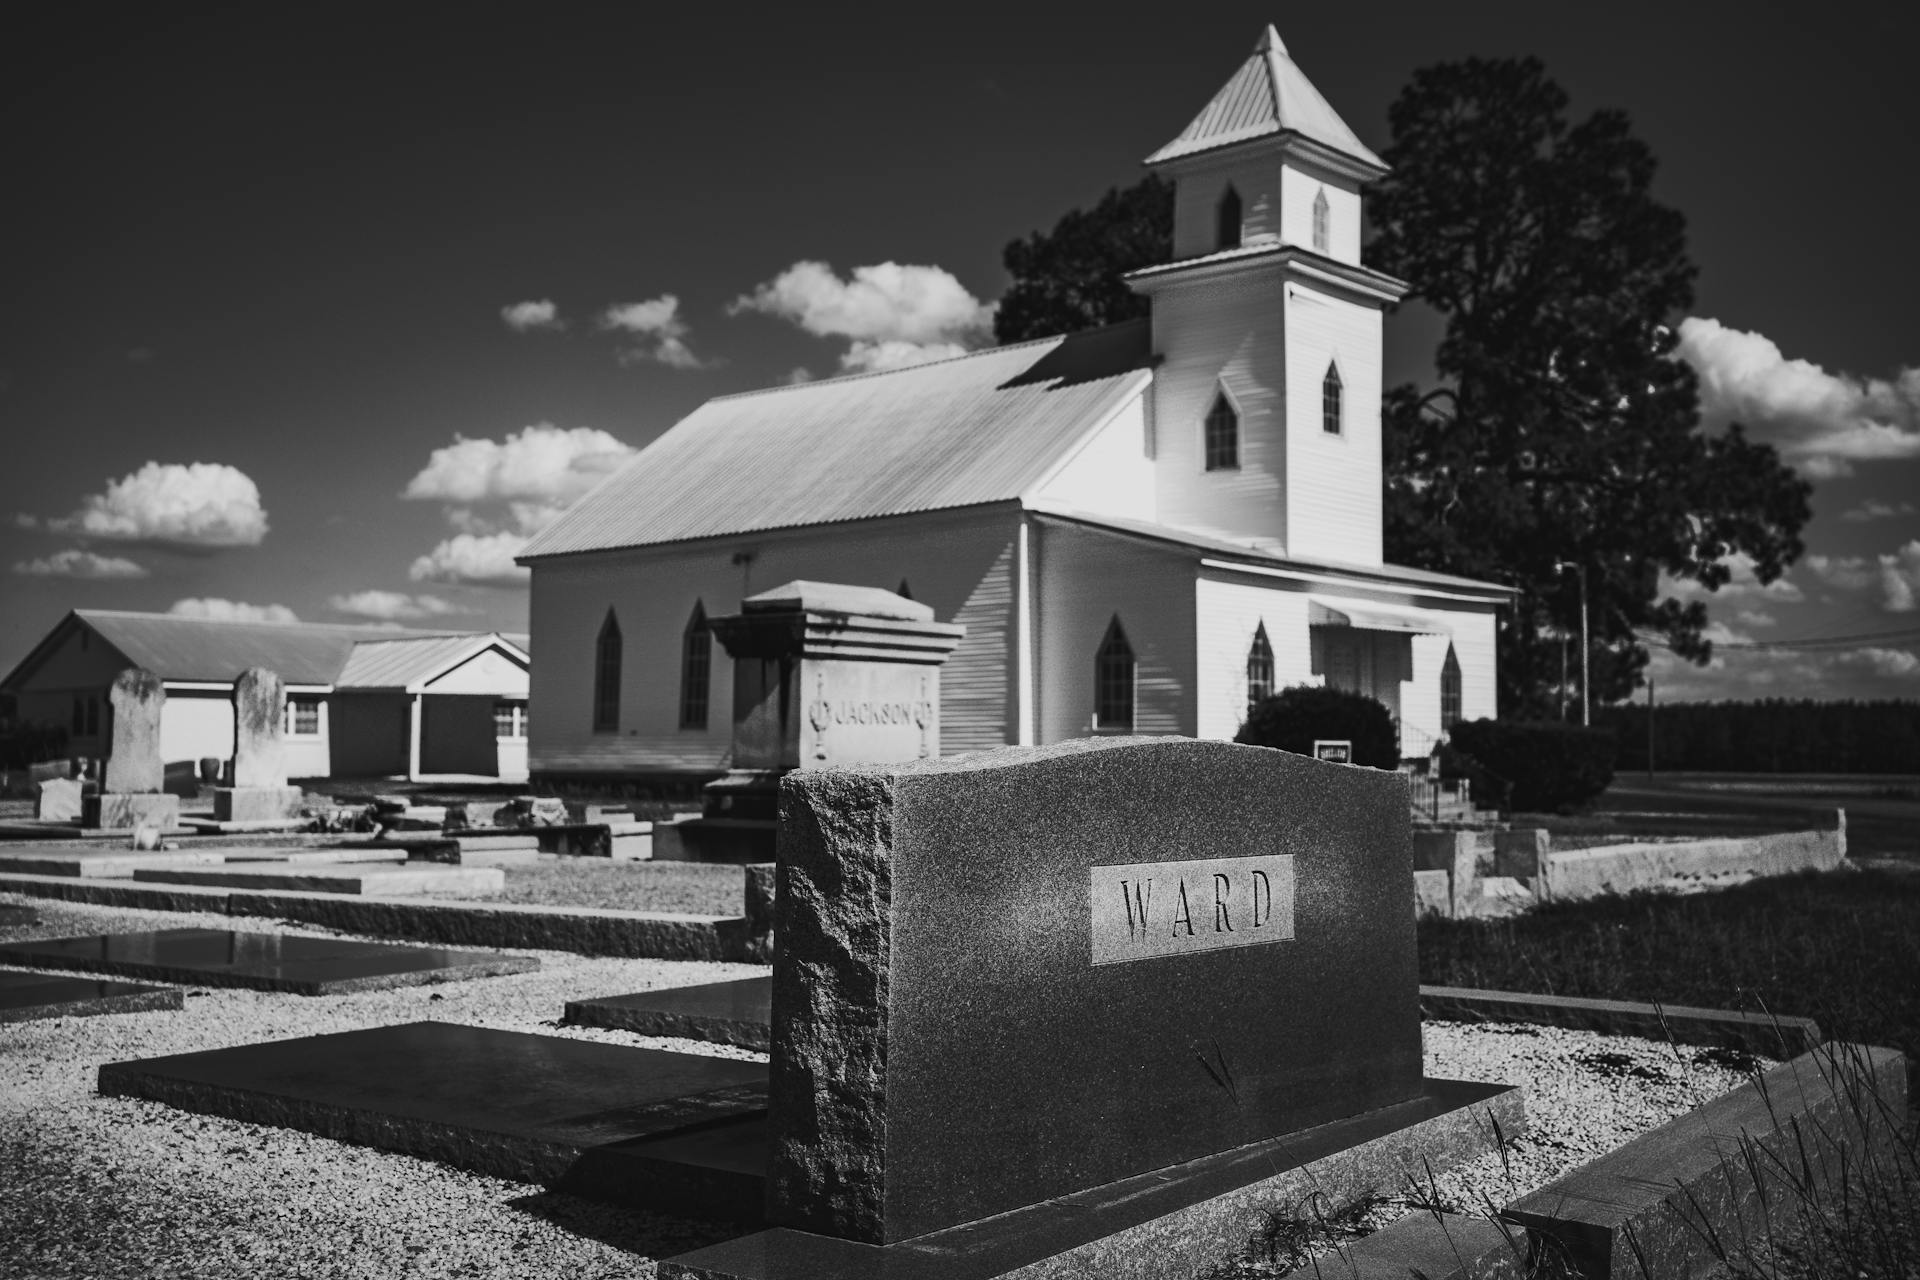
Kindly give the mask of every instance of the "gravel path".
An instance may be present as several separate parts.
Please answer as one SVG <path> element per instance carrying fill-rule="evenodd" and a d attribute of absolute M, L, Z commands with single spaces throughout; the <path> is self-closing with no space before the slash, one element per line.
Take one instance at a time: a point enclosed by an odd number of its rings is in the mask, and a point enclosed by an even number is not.
<path fill-rule="evenodd" d="M 764 1061 L 742 1049 L 555 1024 L 565 1000 L 749 976 L 765 970 L 730 964 L 594 958 L 530 951 L 543 961 L 538 973 L 319 999 L 240 990 L 191 989 L 184 1010 L 0 1025 L 0 1276 L 29 1280 L 45 1277 L 549 1277 L 648 1277 L 653 1261 L 727 1236 L 727 1228 L 620 1209 L 294 1132 L 184 1113 L 156 1103 L 95 1095 L 96 1069 L 107 1062 L 432 1018 L 451 1022 Z M 1731 1067 L 1682 1060 L 1665 1044 L 1552 1029 L 1434 1023 L 1425 1032 L 1429 1075 L 1525 1083 L 1533 1133 L 1509 1145 L 1506 1162 L 1491 1156 L 1439 1179 L 1437 1194 L 1464 1207 L 1504 1201 L 1741 1081 Z M 39 925 L 0 929 L 0 939 L 181 927 L 317 933 L 272 921 L 90 907 L 0 895 L 38 910 Z M 1407 1210 L 1389 1202 L 1377 1216 L 1384 1220 Z"/>

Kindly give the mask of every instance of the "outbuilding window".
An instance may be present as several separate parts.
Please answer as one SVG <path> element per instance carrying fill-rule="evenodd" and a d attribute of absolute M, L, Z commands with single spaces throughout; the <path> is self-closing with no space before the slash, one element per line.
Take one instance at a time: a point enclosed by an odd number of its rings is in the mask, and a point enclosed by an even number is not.
<path fill-rule="evenodd" d="M 1343 384 L 1336 364 L 1331 363 L 1323 379 L 1323 430 L 1330 434 L 1341 434 L 1343 429 Z"/>
<path fill-rule="evenodd" d="M 1238 451 L 1238 415 L 1225 393 L 1220 391 L 1207 415 L 1204 426 L 1205 470 L 1237 469 L 1239 464 Z"/>
<path fill-rule="evenodd" d="M 528 735 L 528 708 L 526 703 L 507 701 L 497 701 L 494 705 L 493 715 L 496 738 L 513 739 L 525 739 Z"/>
<path fill-rule="evenodd" d="M 1312 241 L 1315 251 L 1323 253 L 1329 252 L 1330 236 L 1330 209 L 1324 187 L 1317 193 L 1312 209 Z"/>
<path fill-rule="evenodd" d="M 593 728 L 595 732 L 613 732 L 618 730 L 622 656 L 622 635 L 614 613 L 610 608 L 607 614 L 597 640 L 593 704 Z"/>
<path fill-rule="evenodd" d="M 1274 656 L 1263 621 L 1257 627 L 1248 653 L 1246 665 L 1247 683 L 1247 707 L 1249 715 L 1258 702 L 1274 692 Z"/>
<path fill-rule="evenodd" d="M 1128 732 L 1134 728 L 1134 692 L 1136 669 L 1134 653 L 1116 614 L 1112 619 L 1096 654 L 1095 671 L 1095 705 L 1094 728 L 1098 730 Z"/>
<path fill-rule="evenodd" d="M 1239 247 L 1242 242 L 1242 227 L 1243 219 L 1241 199 L 1234 187 L 1229 185 L 1223 194 L 1217 208 L 1216 247 L 1221 250 Z"/>
<path fill-rule="evenodd" d="M 702 603 L 697 603 L 684 631 L 683 642 L 679 725 L 683 729 L 706 729 L 708 721 L 712 638 Z"/>
<path fill-rule="evenodd" d="M 318 737 L 321 731 L 321 701 L 318 697 L 290 696 L 287 702 L 287 731 L 290 736 L 301 737 Z"/>

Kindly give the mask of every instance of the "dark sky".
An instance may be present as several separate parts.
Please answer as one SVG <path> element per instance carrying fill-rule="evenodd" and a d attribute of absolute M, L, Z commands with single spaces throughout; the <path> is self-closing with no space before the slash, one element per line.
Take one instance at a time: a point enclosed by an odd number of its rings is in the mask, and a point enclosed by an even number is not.
<path fill-rule="evenodd" d="M 1765 639 L 1911 628 L 1920 566 L 1920 375 L 1920 324 L 1913 312 L 1915 6 L 1886 5 L 1239 5 L 1199 1 L 1128 21 L 1096 6 L 708 8 L 669 18 L 662 4 L 68 7 L 16 29 L 0 56 L 6 171 L 0 418 L 9 450 L 0 499 L 0 671 L 71 607 L 167 608 L 180 599 L 281 606 L 311 621 L 380 611 L 467 626 L 524 626 L 525 588 L 411 577 L 414 561 L 463 530 L 484 535 L 510 524 L 497 491 L 466 503 L 400 497 L 437 448 L 548 423 L 643 445 L 707 396 L 836 371 L 848 342 L 727 305 L 805 259 L 851 270 L 888 261 L 939 268 L 984 303 L 1003 291 L 1002 245 L 1139 174 L 1139 159 L 1178 132 L 1275 22 L 1297 62 L 1367 142 L 1385 145 L 1387 105 L 1417 66 L 1470 55 L 1538 54 L 1584 112 L 1622 107 L 1662 162 L 1658 195 L 1686 213 L 1700 277 L 1695 315 L 1739 336 L 1719 356 L 1782 443 L 1849 429 L 1872 444 L 1805 462 L 1819 477 L 1809 551 L 1787 587 L 1722 594 L 1712 609 L 1732 637 Z M 267 531 L 182 533 L 163 508 L 116 527 L 106 487 L 152 464 L 233 467 L 256 487 Z M 1695 687 L 1719 695 L 1920 692 L 1920 660 L 1898 645 L 1835 659 L 1733 654 Z M 606 307 L 670 295 L 690 368 L 617 357 L 633 340 L 592 323 Z M 1388 325 L 1388 378 L 1422 377 L 1434 328 L 1409 315 Z M 511 332 L 502 307 L 552 299 L 567 330 Z M 1770 339 L 1779 370 L 1749 367 Z"/>

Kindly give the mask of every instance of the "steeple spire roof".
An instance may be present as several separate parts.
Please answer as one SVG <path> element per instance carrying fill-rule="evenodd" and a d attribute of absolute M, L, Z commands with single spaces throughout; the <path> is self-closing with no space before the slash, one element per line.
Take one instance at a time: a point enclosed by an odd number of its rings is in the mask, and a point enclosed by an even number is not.
<path fill-rule="evenodd" d="M 1179 136 L 1146 159 L 1150 165 L 1258 138 L 1293 133 L 1385 172 L 1387 165 L 1364 145 L 1293 61 L 1274 26 L 1267 25 L 1253 53 Z"/>

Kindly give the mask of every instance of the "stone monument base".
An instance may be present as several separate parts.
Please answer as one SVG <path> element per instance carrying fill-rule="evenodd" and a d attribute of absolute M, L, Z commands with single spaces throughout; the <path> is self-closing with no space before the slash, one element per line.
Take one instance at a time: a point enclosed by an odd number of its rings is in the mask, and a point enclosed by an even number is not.
<path fill-rule="evenodd" d="M 728 819 L 776 821 L 778 816 L 778 796 L 779 782 L 789 769 L 733 769 L 723 776 L 708 783 L 702 789 L 703 817 Z"/>
<path fill-rule="evenodd" d="M 664 822 L 653 824 L 651 855 L 654 861 L 691 861 L 730 864 L 772 863 L 775 859 L 778 825 L 775 820 L 719 818 L 704 817 L 671 823 Z"/>
<path fill-rule="evenodd" d="M 306 802 L 303 790 L 298 787 L 220 787 L 214 789 L 214 819 L 218 822 L 240 822 L 279 821 L 297 818 Z"/>
<path fill-rule="evenodd" d="M 105 792 L 83 797 L 81 827 L 101 829 L 126 829 L 149 826 L 171 831 L 178 826 L 179 796 L 162 793 L 124 793 Z"/>

